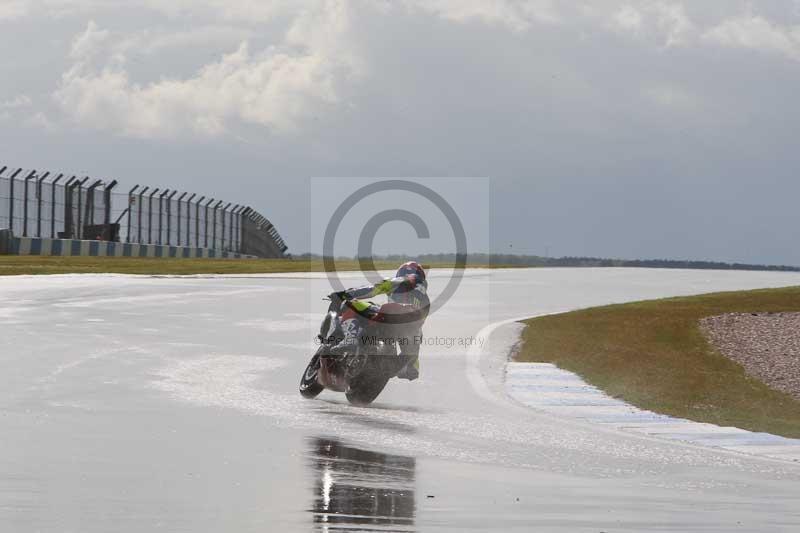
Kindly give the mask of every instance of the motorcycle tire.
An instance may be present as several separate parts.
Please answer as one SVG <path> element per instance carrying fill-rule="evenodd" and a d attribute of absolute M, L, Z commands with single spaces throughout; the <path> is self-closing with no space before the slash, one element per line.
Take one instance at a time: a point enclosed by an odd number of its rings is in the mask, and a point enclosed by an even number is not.
<path fill-rule="evenodd" d="M 322 346 L 312 357 L 307 366 L 301 378 L 299 389 L 300 394 L 307 399 L 312 399 L 319 395 L 325 388 L 317 382 L 317 375 L 319 368 L 319 360 L 321 352 L 326 347 Z"/>
<path fill-rule="evenodd" d="M 371 357 L 368 361 L 367 366 L 357 377 L 350 382 L 348 389 L 345 394 L 349 403 L 358 406 L 365 406 L 373 402 L 383 390 L 388 382 L 391 376 L 384 371 L 378 357 Z"/>

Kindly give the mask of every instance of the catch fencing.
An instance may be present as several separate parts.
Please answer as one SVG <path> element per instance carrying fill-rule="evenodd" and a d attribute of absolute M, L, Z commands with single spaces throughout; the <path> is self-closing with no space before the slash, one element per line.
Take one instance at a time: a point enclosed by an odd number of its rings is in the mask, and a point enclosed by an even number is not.
<path fill-rule="evenodd" d="M 118 190 L 118 182 L 20 168 L 12 169 L 0 165 L 0 228 L 9 228 L 14 235 L 39 238 L 92 240 L 205 249 L 264 257 L 283 257 L 288 247 L 273 225 L 253 208 L 188 192 L 137 185 L 124 192 Z"/>

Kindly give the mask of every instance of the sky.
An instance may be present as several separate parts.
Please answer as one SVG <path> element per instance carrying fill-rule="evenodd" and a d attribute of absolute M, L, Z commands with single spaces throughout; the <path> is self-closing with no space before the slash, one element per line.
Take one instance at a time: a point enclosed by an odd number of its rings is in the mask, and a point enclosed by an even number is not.
<path fill-rule="evenodd" d="M 317 251 L 320 200 L 341 180 L 343 192 L 354 178 L 409 177 L 445 190 L 474 179 L 488 189 L 473 196 L 477 218 L 466 226 L 486 227 L 474 251 L 637 258 L 703 259 L 800 265 L 800 156 L 797 139 L 800 128 L 800 2 L 769 0 L 640 1 L 444 0 L 263 1 L 259 0 L 0 0 L 0 165 L 62 171 L 197 192 L 253 206 L 273 222 L 293 252 Z M 376 253 L 429 250 L 437 241 L 418 247 L 412 228 L 395 222 L 380 231 Z"/>

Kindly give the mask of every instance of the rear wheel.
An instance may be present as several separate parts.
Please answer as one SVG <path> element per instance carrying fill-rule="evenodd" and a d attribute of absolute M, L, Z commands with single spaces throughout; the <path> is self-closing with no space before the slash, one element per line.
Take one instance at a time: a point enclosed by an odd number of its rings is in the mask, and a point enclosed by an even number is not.
<path fill-rule="evenodd" d="M 321 346 L 317 353 L 310 360 L 301 378 L 299 389 L 300 394 L 305 398 L 309 399 L 313 399 L 323 391 L 324 387 L 318 383 L 317 376 L 320 365 L 320 356 L 325 347 L 326 346 Z"/>
<path fill-rule="evenodd" d="M 385 376 L 380 377 L 362 378 L 357 380 L 351 384 L 346 392 L 347 399 L 351 404 L 359 406 L 364 406 L 373 402 L 383 390 L 388 382 L 389 378 Z"/>
<path fill-rule="evenodd" d="M 364 360 L 361 371 L 354 377 L 349 380 L 349 386 L 345 394 L 349 402 L 354 405 L 363 406 L 372 403 L 384 389 L 390 378 L 394 375 L 386 365 L 390 366 L 396 360 L 396 354 L 394 346 L 382 345 L 378 352 L 369 355 L 363 354 Z"/>

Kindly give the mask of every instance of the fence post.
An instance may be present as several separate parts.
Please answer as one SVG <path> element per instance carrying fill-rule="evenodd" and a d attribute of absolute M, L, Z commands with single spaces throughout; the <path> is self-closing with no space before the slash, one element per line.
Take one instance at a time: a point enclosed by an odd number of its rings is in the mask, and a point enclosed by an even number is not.
<path fill-rule="evenodd" d="M 247 206 L 242 206 L 239 211 L 237 215 L 237 240 L 238 252 L 242 254 L 243 248 L 243 242 L 244 236 L 243 223 L 244 215 L 247 209 Z"/>
<path fill-rule="evenodd" d="M 56 238 L 55 226 L 56 206 L 56 191 L 57 183 L 63 178 L 64 174 L 62 172 L 51 184 L 51 219 L 50 238 Z"/>
<path fill-rule="evenodd" d="M 191 222 L 191 204 L 192 200 L 196 195 L 196 193 L 192 193 L 190 197 L 186 201 L 187 212 L 186 231 L 186 245 L 187 247 L 191 246 L 190 232 Z"/>
<path fill-rule="evenodd" d="M 231 218 L 230 217 L 231 212 L 227 210 L 229 210 L 233 202 L 228 202 L 228 205 L 222 208 L 222 227 L 220 228 L 222 231 L 222 237 L 220 245 L 224 251 L 225 249 L 225 217 Z M 228 242 L 228 246 L 230 246 L 230 239 Z"/>
<path fill-rule="evenodd" d="M 158 235 L 157 244 L 159 245 L 163 244 L 163 204 L 164 198 L 170 191 L 169 189 L 165 189 L 159 196 L 159 202 L 158 231 Z"/>
<path fill-rule="evenodd" d="M 73 184 L 73 189 L 77 189 L 77 208 L 71 217 L 70 238 L 79 238 L 80 236 L 81 215 L 82 207 L 82 187 L 86 180 L 81 180 L 79 177 Z"/>
<path fill-rule="evenodd" d="M 13 234 L 14 204 L 14 188 L 15 180 L 16 176 L 22 172 L 22 168 L 18 168 L 15 172 L 11 174 L 9 184 L 9 229 Z"/>
<path fill-rule="evenodd" d="M 111 221 L 111 191 L 118 184 L 117 180 L 112 180 L 111 183 L 106 186 L 104 190 L 104 206 L 105 210 L 104 219 L 104 229 L 105 235 L 109 241 L 118 241 L 120 236 L 118 234 L 115 240 L 110 227 Z"/>
<path fill-rule="evenodd" d="M 195 235 L 195 247 L 200 249 L 200 221 L 199 223 L 200 206 L 201 202 L 205 199 L 205 195 L 198 199 L 196 206 Z"/>
<path fill-rule="evenodd" d="M 238 209 L 239 204 L 234 204 L 232 208 L 229 213 L 228 234 L 228 244 L 230 251 L 236 252 L 235 251 L 234 231 L 235 227 L 235 214 Z"/>
<path fill-rule="evenodd" d="M 68 182 L 69 188 L 68 192 L 64 191 L 64 238 L 68 239 L 72 239 L 73 226 L 75 226 L 75 217 L 72 211 L 72 205 L 76 202 L 72 192 L 78 184 L 78 177 L 73 175 Z"/>
<path fill-rule="evenodd" d="M 167 221 L 166 244 L 167 246 L 171 246 L 171 228 L 172 204 L 172 200 L 175 195 L 179 191 L 173 191 L 166 197 L 167 205 Z"/>
<path fill-rule="evenodd" d="M 210 205 L 215 200 L 212 198 L 205 204 L 204 231 L 204 248 L 208 248 L 208 209 Z"/>
<path fill-rule="evenodd" d="M 217 229 L 217 212 L 220 206 L 222 205 L 223 201 L 219 201 L 215 205 L 213 209 L 213 217 L 212 240 L 212 248 L 217 249 L 216 243 Z"/>
<path fill-rule="evenodd" d="M 236 213 L 236 251 L 241 253 L 242 249 L 242 214 L 244 211 L 245 207 L 242 205 Z"/>
<path fill-rule="evenodd" d="M 62 234 L 64 238 L 71 238 L 74 223 L 73 220 L 73 190 L 77 184 L 77 176 L 72 176 L 65 185 L 65 190 L 64 194 L 65 198 L 64 211 L 64 225 Z"/>
<path fill-rule="evenodd" d="M 241 254 L 243 252 L 244 230 L 243 225 L 245 213 L 247 212 L 248 206 L 242 206 L 237 216 L 237 232 L 238 250 Z"/>
<path fill-rule="evenodd" d="M 102 180 L 98 178 L 87 190 L 86 196 L 87 196 L 85 209 L 84 222 L 84 229 L 81 231 L 86 239 L 85 230 L 85 225 L 95 225 L 95 209 L 96 205 L 95 200 L 95 192 L 98 187 L 103 184 Z M 94 236 L 88 237 L 94 240 Z"/>
<path fill-rule="evenodd" d="M 62 235 L 66 238 L 71 238 L 73 222 L 72 209 L 73 198 L 72 197 L 72 191 L 76 184 L 77 176 L 72 176 L 66 183 L 64 187 L 65 204 L 64 205 L 64 225 Z"/>
<path fill-rule="evenodd" d="M 137 243 L 142 243 L 142 223 L 143 201 L 143 195 L 149 190 L 149 186 L 145 186 L 139 193 L 138 198 L 138 206 L 137 229 Z"/>
<path fill-rule="evenodd" d="M 150 194 L 148 200 L 148 233 L 147 244 L 152 244 L 152 207 L 153 197 L 159 190 L 159 188 L 155 188 Z"/>
<path fill-rule="evenodd" d="M 230 212 L 229 237 L 229 246 L 231 250 L 235 253 L 236 249 L 234 237 L 235 221 L 235 217 L 236 213 L 240 206 L 240 204 L 235 204 L 233 208 Z"/>
<path fill-rule="evenodd" d="M 240 249 L 241 253 L 248 253 L 248 248 L 246 245 L 246 236 L 247 234 L 245 224 L 245 218 L 250 216 L 249 215 L 252 210 L 248 205 L 242 212 L 240 218 L 240 222 L 242 225 L 241 232 Z"/>
<path fill-rule="evenodd" d="M 216 249 L 216 230 L 217 210 L 221 201 L 219 201 L 212 207 L 211 230 L 211 244 L 210 249 Z"/>
<path fill-rule="evenodd" d="M 177 198 L 177 225 L 176 229 L 177 241 L 176 245 L 180 247 L 181 245 L 181 202 L 188 193 L 184 192 Z M 188 219 L 187 222 L 188 225 Z"/>
<path fill-rule="evenodd" d="M 239 252 L 239 220 L 240 214 L 243 209 L 242 205 L 238 205 L 233 214 L 232 223 L 232 228 L 233 234 L 232 241 L 235 252 Z"/>
<path fill-rule="evenodd" d="M 46 172 L 37 180 L 36 187 L 37 209 L 37 220 L 36 237 L 41 238 L 42 195 L 42 185 L 45 179 L 49 176 L 50 172 Z"/>
<path fill-rule="evenodd" d="M 129 243 L 131 242 L 131 229 L 132 211 L 132 207 L 135 202 L 134 196 L 133 195 L 138 188 L 139 188 L 139 184 L 137 184 L 129 190 L 128 197 L 127 229 L 126 242 Z"/>
<path fill-rule="evenodd" d="M 87 196 L 86 201 L 84 219 L 84 223 L 80 230 L 82 238 L 86 238 L 85 231 L 85 225 L 95 225 L 95 220 L 94 216 L 95 210 L 95 189 L 102 184 L 102 180 L 98 179 L 87 189 L 86 196 Z M 95 236 L 90 236 L 93 241 Z"/>
<path fill-rule="evenodd" d="M 83 235 L 82 226 L 83 222 L 82 215 L 82 189 L 84 184 L 88 181 L 89 177 L 87 176 L 82 180 L 77 181 L 78 196 L 77 217 L 77 239 L 82 239 Z M 75 236 L 73 233 L 73 239 Z"/>
<path fill-rule="evenodd" d="M 27 238 L 28 218 L 28 204 L 29 186 L 29 182 L 36 174 L 36 170 L 32 170 L 24 179 L 24 183 L 23 214 L 23 236 Z"/>
<path fill-rule="evenodd" d="M 228 215 L 228 210 L 232 204 L 229 202 L 222 210 L 221 238 L 221 244 L 220 246 L 222 250 L 225 250 L 225 220 L 227 213 Z"/>

